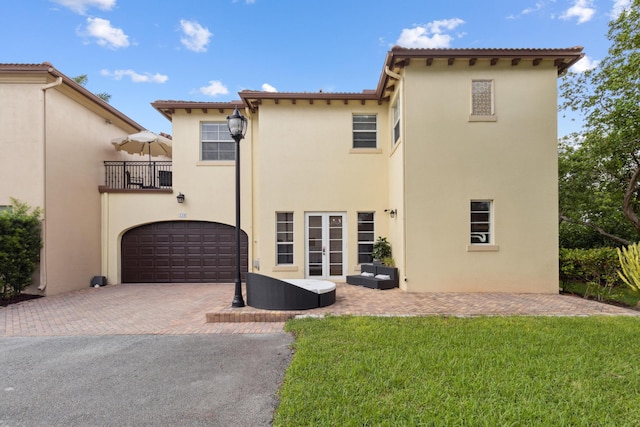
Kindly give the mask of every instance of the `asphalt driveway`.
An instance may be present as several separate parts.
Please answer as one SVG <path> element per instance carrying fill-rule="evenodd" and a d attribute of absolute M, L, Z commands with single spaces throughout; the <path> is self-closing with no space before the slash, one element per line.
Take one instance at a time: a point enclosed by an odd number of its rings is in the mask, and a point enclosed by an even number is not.
<path fill-rule="evenodd" d="M 135 335 L 84 336 L 66 337 L 0 337 L 0 426 L 269 426 L 277 403 L 276 393 L 291 358 L 291 336 L 284 333 L 270 334 Z"/>

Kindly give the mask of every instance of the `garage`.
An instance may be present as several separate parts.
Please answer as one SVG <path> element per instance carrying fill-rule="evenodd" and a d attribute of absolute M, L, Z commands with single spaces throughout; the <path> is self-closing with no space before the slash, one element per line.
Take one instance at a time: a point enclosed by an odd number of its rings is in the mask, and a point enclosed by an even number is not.
<path fill-rule="evenodd" d="M 235 279 L 235 227 L 224 224 L 202 221 L 167 221 L 144 225 L 127 231 L 123 236 L 121 246 L 121 283 L 233 283 Z M 241 232 L 241 270 L 244 278 L 248 265 L 248 239 L 246 233 Z"/>

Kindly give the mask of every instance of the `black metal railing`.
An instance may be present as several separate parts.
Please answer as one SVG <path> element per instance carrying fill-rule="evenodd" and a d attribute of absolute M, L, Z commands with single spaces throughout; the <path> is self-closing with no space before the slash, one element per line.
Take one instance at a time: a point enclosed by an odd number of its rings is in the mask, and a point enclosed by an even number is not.
<path fill-rule="evenodd" d="M 105 171 L 105 186 L 114 189 L 172 189 L 172 161 L 104 161 Z"/>

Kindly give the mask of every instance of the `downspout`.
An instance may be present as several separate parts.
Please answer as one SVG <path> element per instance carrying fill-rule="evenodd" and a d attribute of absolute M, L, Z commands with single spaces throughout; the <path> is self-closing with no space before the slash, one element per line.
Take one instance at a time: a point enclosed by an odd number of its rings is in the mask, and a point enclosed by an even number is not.
<path fill-rule="evenodd" d="M 384 71 L 386 75 L 393 78 L 397 80 L 401 80 L 401 75 L 394 72 L 388 67 L 390 66 L 385 66 Z"/>
<path fill-rule="evenodd" d="M 403 261 L 401 268 L 402 268 L 404 286 L 404 290 L 407 291 L 407 219 L 406 212 L 407 212 L 406 203 L 406 143 L 402 150 L 402 188 L 403 192 L 402 201 L 403 206 L 402 209 L 403 214 L 402 229 Z M 385 65 L 384 71 L 386 75 L 399 81 L 403 78 L 401 75 L 390 70 L 389 65 Z M 399 107 L 402 115 L 404 111 L 404 89 L 404 85 L 400 85 L 400 93 L 399 95 L 400 103 Z M 403 117 L 401 117 L 401 126 L 405 127 L 405 122 Z M 402 129 L 401 132 L 404 138 L 405 133 Z"/>
<path fill-rule="evenodd" d="M 250 211 L 251 219 L 251 241 L 248 241 L 250 248 L 251 259 L 248 258 L 248 272 L 260 271 L 260 263 L 259 258 L 256 258 L 256 247 L 257 249 L 255 234 L 256 227 L 255 218 L 256 197 L 255 192 L 256 185 L 255 180 L 254 157 L 255 153 L 254 152 L 255 148 L 254 143 L 255 138 L 254 133 L 254 118 L 250 106 L 245 108 L 245 113 L 249 119 L 251 134 L 249 165 L 250 163 L 251 189 L 251 207 Z"/>
<path fill-rule="evenodd" d="M 46 154 L 47 148 L 47 108 L 46 91 L 52 88 L 60 86 L 63 81 L 62 77 L 57 77 L 55 82 L 50 83 L 42 87 L 43 95 L 43 148 L 42 152 L 43 164 L 43 203 L 44 217 L 42 223 L 42 239 L 44 243 L 41 254 L 40 267 L 40 284 L 37 289 L 40 291 L 44 291 L 47 285 L 47 249 L 46 245 L 47 239 L 47 225 L 46 216 L 47 210 L 46 206 L 47 196 L 47 158 Z"/>

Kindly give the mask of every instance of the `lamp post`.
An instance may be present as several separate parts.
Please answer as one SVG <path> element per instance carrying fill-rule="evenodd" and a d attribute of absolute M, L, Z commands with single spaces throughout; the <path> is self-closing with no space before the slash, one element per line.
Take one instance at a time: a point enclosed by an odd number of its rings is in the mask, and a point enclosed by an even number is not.
<path fill-rule="evenodd" d="M 240 193 L 240 140 L 243 139 L 247 129 L 247 119 L 239 113 L 237 105 L 232 115 L 227 117 L 227 122 L 230 134 L 232 138 L 236 143 L 236 230 L 236 267 L 235 290 L 232 307 L 244 307 L 245 305 L 242 294 L 241 277 L 241 232 Z"/>

